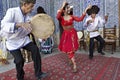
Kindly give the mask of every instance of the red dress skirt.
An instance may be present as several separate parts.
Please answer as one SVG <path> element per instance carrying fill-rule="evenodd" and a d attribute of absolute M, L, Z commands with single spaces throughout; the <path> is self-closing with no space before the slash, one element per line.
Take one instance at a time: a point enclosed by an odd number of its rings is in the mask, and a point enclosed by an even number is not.
<path fill-rule="evenodd" d="M 62 34 L 62 38 L 61 36 L 59 47 L 60 51 L 64 52 L 65 53 L 69 53 L 74 52 L 78 49 L 79 45 L 78 41 L 79 42 L 78 40 L 77 31 L 73 28 L 69 30 L 64 30 Z"/>

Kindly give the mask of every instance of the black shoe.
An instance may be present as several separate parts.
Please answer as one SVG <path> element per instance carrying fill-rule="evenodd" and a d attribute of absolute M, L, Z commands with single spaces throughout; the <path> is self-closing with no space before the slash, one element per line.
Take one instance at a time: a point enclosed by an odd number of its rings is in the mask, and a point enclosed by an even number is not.
<path fill-rule="evenodd" d="M 89 56 L 89 59 L 92 60 L 94 58 L 91 56 Z"/>
<path fill-rule="evenodd" d="M 37 77 L 37 80 L 41 80 L 41 78 L 43 78 L 47 76 L 49 74 L 47 73 L 42 73 L 41 75 Z"/>
<path fill-rule="evenodd" d="M 105 55 L 105 53 L 103 52 L 98 52 L 102 55 Z"/>

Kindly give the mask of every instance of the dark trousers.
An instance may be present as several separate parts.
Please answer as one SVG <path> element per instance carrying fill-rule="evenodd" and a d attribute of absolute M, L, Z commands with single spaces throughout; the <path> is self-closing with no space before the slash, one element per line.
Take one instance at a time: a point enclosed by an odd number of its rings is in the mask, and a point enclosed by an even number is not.
<path fill-rule="evenodd" d="M 104 39 L 99 35 L 99 36 L 91 38 L 90 38 L 89 51 L 89 56 L 93 57 L 94 47 L 94 39 L 95 39 L 99 42 L 98 47 L 98 52 L 101 53 L 105 43 Z"/>
<path fill-rule="evenodd" d="M 42 74 L 41 67 L 41 56 L 39 52 L 39 48 L 32 42 L 30 42 L 30 43 L 23 47 L 23 49 L 25 49 L 31 52 L 32 59 L 34 63 L 35 75 L 36 77 L 41 75 Z M 24 76 L 24 72 L 23 68 L 24 64 L 24 58 L 23 57 L 20 49 L 16 49 L 18 50 L 12 50 L 9 52 L 13 55 L 14 59 L 14 62 L 16 66 L 17 75 L 17 79 L 19 80 L 23 80 Z"/>

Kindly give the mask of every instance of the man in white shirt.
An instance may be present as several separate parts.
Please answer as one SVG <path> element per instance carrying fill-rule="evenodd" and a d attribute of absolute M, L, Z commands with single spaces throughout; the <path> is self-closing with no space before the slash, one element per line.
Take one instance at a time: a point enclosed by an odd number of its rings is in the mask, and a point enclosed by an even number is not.
<path fill-rule="evenodd" d="M 32 58 L 34 62 L 35 73 L 35 77 L 36 76 L 38 80 L 41 78 L 46 76 L 47 74 L 42 72 L 41 67 L 41 57 L 39 52 L 39 48 L 32 42 L 28 35 L 31 31 L 32 30 L 29 20 L 30 22 L 30 18 L 27 14 L 31 12 L 33 9 L 34 5 L 36 1 L 37 0 L 20 0 L 20 7 L 10 8 L 7 10 L 6 14 L 1 22 L 1 29 L 0 33 L 1 35 L 6 37 L 7 41 L 6 42 L 6 46 L 7 48 L 13 56 L 14 58 L 14 62 L 16 66 L 17 75 L 17 79 L 20 80 L 24 80 L 24 73 L 25 75 L 23 68 L 24 64 L 24 60 L 20 50 L 21 48 L 25 49 L 29 51 L 31 51 Z"/>
<path fill-rule="evenodd" d="M 88 31 L 90 37 L 89 52 L 89 58 L 92 59 L 93 57 L 94 43 L 94 39 L 95 39 L 99 42 L 98 53 L 101 53 L 102 55 L 106 55 L 105 54 L 102 50 L 104 46 L 105 41 L 104 40 L 101 36 L 99 32 L 98 31 L 98 27 L 102 27 L 106 22 L 108 18 L 108 16 L 104 16 L 106 17 L 103 19 L 99 16 L 97 15 L 100 9 L 98 6 L 94 5 L 93 5 L 91 9 L 87 10 L 87 14 L 89 15 L 86 19 L 84 26 L 88 27 L 87 28 L 87 32 Z"/>

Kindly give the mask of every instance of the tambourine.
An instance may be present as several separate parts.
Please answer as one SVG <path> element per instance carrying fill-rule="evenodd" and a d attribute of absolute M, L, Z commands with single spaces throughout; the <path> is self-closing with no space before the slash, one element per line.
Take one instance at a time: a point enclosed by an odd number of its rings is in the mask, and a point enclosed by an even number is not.
<path fill-rule="evenodd" d="M 31 20 L 32 29 L 32 33 L 33 33 L 35 37 L 42 39 L 46 39 L 52 35 L 54 31 L 55 27 L 53 20 L 49 15 L 45 14 L 38 14 L 34 16 L 33 16 Z"/>

